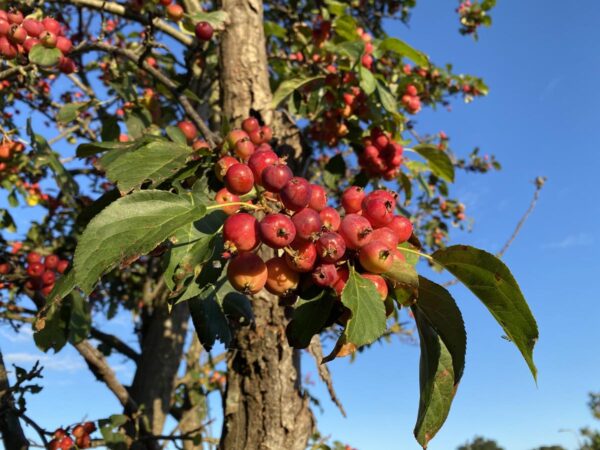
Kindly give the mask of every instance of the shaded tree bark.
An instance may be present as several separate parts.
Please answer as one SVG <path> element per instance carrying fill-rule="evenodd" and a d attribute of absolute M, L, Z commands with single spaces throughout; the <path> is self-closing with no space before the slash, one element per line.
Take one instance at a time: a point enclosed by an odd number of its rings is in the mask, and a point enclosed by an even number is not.
<path fill-rule="evenodd" d="M 288 346 L 285 334 L 285 327 L 288 321 L 283 307 L 278 304 L 278 297 L 262 292 L 253 298 L 253 309 L 256 320 L 254 326 L 240 329 L 235 335 L 227 359 L 228 376 L 224 402 L 224 421 L 220 444 L 222 450 L 256 449 L 273 450 L 303 450 L 314 427 L 314 422 L 307 395 L 303 392 L 301 384 L 300 354 Z M 293 123 L 272 108 L 272 94 L 270 88 L 263 19 L 263 0 L 221 0 L 221 8 L 228 12 L 230 20 L 220 39 L 220 89 L 223 114 L 236 126 L 254 110 L 260 113 L 262 118 L 280 139 L 279 143 L 286 144 L 295 158 L 299 159 L 302 155 L 299 134 Z"/>

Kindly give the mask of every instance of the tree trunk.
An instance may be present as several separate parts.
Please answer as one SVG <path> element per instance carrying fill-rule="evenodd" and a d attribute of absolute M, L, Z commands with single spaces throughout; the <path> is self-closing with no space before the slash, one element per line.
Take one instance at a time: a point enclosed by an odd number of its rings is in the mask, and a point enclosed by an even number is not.
<path fill-rule="evenodd" d="M 278 305 L 278 297 L 262 292 L 252 299 L 256 322 L 254 326 L 240 329 L 234 337 L 227 359 L 228 375 L 224 403 L 224 421 L 220 444 L 220 450 L 283 450 L 304 450 L 314 425 L 308 397 L 304 394 L 301 385 L 300 354 L 288 346 L 285 333 L 287 323 L 284 308 Z M 228 12 L 230 20 L 221 36 L 220 44 L 221 84 L 220 89 L 223 114 L 232 124 L 237 125 L 254 110 L 259 112 L 266 124 L 272 127 L 276 136 L 283 138 L 280 142 L 289 146 L 297 159 L 302 155 L 298 130 L 280 114 L 273 111 L 264 31 L 262 0 L 221 0 L 221 8 Z"/>
<path fill-rule="evenodd" d="M 150 425 L 149 431 L 155 435 L 161 435 L 165 421 L 169 413 L 173 389 L 183 352 L 184 342 L 188 327 L 189 311 L 186 304 L 177 305 L 169 316 L 167 309 L 166 301 L 158 302 L 151 316 L 146 319 L 141 339 L 141 355 L 130 391 L 132 399 L 140 406 L 144 405 L 144 411 Z"/>
<path fill-rule="evenodd" d="M 9 387 L 9 382 L 7 373 L 1 353 L 0 354 L 0 433 L 2 436 L 2 441 L 6 449 L 23 450 L 29 449 L 29 443 L 26 438 L 17 415 L 12 409 L 13 398 L 8 391 Z"/>

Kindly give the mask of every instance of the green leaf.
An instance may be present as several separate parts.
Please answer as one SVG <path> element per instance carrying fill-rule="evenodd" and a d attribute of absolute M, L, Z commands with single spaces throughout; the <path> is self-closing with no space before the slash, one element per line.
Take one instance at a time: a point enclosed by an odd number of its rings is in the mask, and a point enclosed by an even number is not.
<path fill-rule="evenodd" d="M 454 375 L 454 384 L 458 385 L 464 371 L 466 347 L 466 333 L 462 315 L 455 301 L 447 290 L 443 287 L 421 276 L 419 278 L 419 287 L 418 300 L 414 306 L 421 312 L 423 317 L 432 328 L 436 331 L 451 355 Z"/>
<path fill-rule="evenodd" d="M 284 100 L 296 90 L 302 87 L 307 84 L 316 80 L 320 80 L 326 78 L 323 76 L 314 76 L 316 77 L 300 78 L 294 78 L 283 81 L 279 86 L 273 96 L 272 103 L 273 108 L 277 108 Z"/>
<path fill-rule="evenodd" d="M 68 332 L 68 325 L 70 320 L 68 308 L 64 307 L 61 302 L 52 302 L 47 309 L 44 317 L 37 319 L 34 325 L 34 342 L 39 349 L 45 352 L 52 348 L 55 352 L 60 351 L 67 342 Z"/>
<path fill-rule="evenodd" d="M 389 113 L 397 114 L 398 110 L 396 99 L 386 86 L 379 82 L 377 82 L 377 92 L 382 105 L 386 111 L 391 112 Z"/>
<path fill-rule="evenodd" d="M 487 252 L 473 247 L 460 245 L 436 251 L 432 256 L 435 261 L 455 276 L 481 300 L 501 326 L 508 337 L 517 346 L 528 365 L 535 379 L 537 379 L 537 372 L 533 359 L 533 349 L 539 337 L 537 324 L 517 283 L 507 266 L 495 256 Z"/>
<path fill-rule="evenodd" d="M 389 37 L 384 39 L 379 46 L 379 50 L 383 51 L 388 50 L 397 54 L 400 56 L 405 57 L 411 60 L 419 66 L 425 67 L 429 65 L 428 57 L 423 53 L 415 49 L 402 40 L 393 37 Z"/>
<path fill-rule="evenodd" d="M 323 180 L 326 186 L 333 190 L 338 190 L 339 184 L 344 178 L 346 174 L 347 168 L 344 157 L 341 152 L 330 158 L 325 166 L 323 174 Z"/>
<path fill-rule="evenodd" d="M 358 26 L 355 19 L 349 15 L 339 15 L 333 22 L 333 27 L 336 33 L 336 35 L 347 41 L 353 41 L 359 38 L 357 31 Z M 348 6 L 344 5 L 344 9 Z"/>
<path fill-rule="evenodd" d="M 89 334 L 91 326 L 91 316 L 89 306 L 84 297 L 79 292 L 75 291 L 70 295 L 71 302 L 69 326 L 69 334 L 68 338 L 71 343 L 76 344 L 87 338 Z"/>
<path fill-rule="evenodd" d="M 168 141 L 154 141 L 134 150 L 114 150 L 104 154 L 99 160 L 99 164 L 106 172 L 107 177 L 117 185 L 121 193 L 126 193 L 141 186 L 144 182 L 149 181 L 155 186 L 172 176 L 186 164 L 187 159 L 191 154 L 190 148 Z"/>
<path fill-rule="evenodd" d="M 419 279 L 414 265 L 399 258 L 394 258 L 392 266 L 383 276 L 392 282 L 396 286 L 406 288 L 412 291 L 416 294 L 419 284 Z M 405 253 L 401 251 L 401 253 Z"/>
<path fill-rule="evenodd" d="M 229 320 L 241 325 L 247 325 L 254 320 L 254 316 L 250 300 L 243 294 L 234 291 L 226 294 L 222 302 L 222 307 L 225 314 Z"/>
<path fill-rule="evenodd" d="M 314 335 L 320 333 L 325 326 L 330 314 L 336 300 L 330 293 L 322 289 L 318 289 L 316 293 L 311 288 L 310 292 L 302 293 L 294 305 L 294 310 L 292 318 L 286 329 L 286 333 L 290 346 L 300 349 L 307 348 L 311 340 Z"/>
<path fill-rule="evenodd" d="M 428 161 L 429 166 L 432 172 L 437 176 L 449 182 L 454 182 L 455 174 L 454 166 L 447 153 L 433 145 L 427 144 L 419 144 L 414 147 L 414 150 Z"/>
<path fill-rule="evenodd" d="M 85 108 L 88 104 L 88 102 L 78 102 L 74 103 L 69 103 L 62 106 L 59 110 L 56 117 L 56 121 L 63 123 L 68 123 L 76 119 L 78 114 L 81 109 Z"/>
<path fill-rule="evenodd" d="M 153 136 L 146 136 L 140 139 L 131 141 L 123 142 L 116 141 L 96 142 L 87 143 L 79 145 L 76 151 L 76 156 L 79 158 L 84 158 L 98 154 L 110 150 L 132 150 L 138 148 L 156 140 L 161 140 L 160 138 Z"/>
<path fill-rule="evenodd" d="M 167 126 L 166 128 L 166 132 L 170 139 L 174 142 L 183 146 L 187 146 L 187 139 L 179 127 L 173 126 Z"/>
<path fill-rule="evenodd" d="M 415 318 L 420 339 L 421 356 L 420 361 L 420 401 L 417 421 L 414 431 L 414 435 L 421 446 L 425 449 L 444 423 L 448 415 L 455 392 L 453 367 L 450 353 L 435 331 L 428 323 L 419 309 L 412 307 Z"/>
<path fill-rule="evenodd" d="M 351 343 L 359 347 L 373 342 L 381 336 L 386 330 L 386 317 L 385 306 L 373 283 L 356 273 L 355 269 L 351 266 L 350 271 L 349 278 L 342 292 L 342 302 L 351 312 L 351 316 L 344 331 L 344 335 L 349 343 Z"/>
<path fill-rule="evenodd" d="M 286 29 L 275 22 L 266 20 L 265 19 L 264 24 L 265 36 L 272 36 L 283 39 L 285 38 L 287 34 Z"/>
<path fill-rule="evenodd" d="M 367 95 L 371 95 L 375 90 L 377 86 L 377 82 L 372 72 L 363 66 L 361 65 L 359 68 L 360 82 L 360 86 Z"/>
<path fill-rule="evenodd" d="M 47 48 L 40 44 L 35 44 L 31 49 L 28 55 L 29 59 L 32 63 L 36 64 L 42 67 L 51 67 L 56 66 L 59 62 L 62 56 L 62 52 L 57 48 Z"/>
<path fill-rule="evenodd" d="M 217 339 L 221 341 L 227 347 L 231 340 L 231 333 L 227 319 L 217 296 L 218 288 L 214 286 L 208 286 L 197 296 L 189 300 L 188 302 L 193 323 L 199 339 L 202 344 L 207 350 L 211 349 Z"/>
<path fill-rule="evenodd" d="M 80 238 L 75 252 L 74 267 L 76 284 L 88 295 L 102 275 L 119 264 L 127 264 L 148 253 L 172 235 L 178 229 L 191 221 L 200 219 L 206 212 L 206 207 L 202 205 L 194 205 L 191 198 L 186 198 L 168 192 L 153 190 L 147 190 L 134 193 L 113 202 L 92 219 Z"/>

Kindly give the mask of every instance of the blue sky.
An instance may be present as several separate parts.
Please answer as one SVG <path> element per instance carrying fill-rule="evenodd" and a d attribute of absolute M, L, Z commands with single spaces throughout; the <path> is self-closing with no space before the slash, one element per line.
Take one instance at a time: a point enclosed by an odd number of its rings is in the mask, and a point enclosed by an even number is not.
<path fill-rule="evenodd" d="M 468 200 L 467 211 L 476 221 L 473 233 L 456 233 L 455 240 L 497 252 L 529 204 L 533 189 L 532 180 L 540 174 L 549 177 L 536 211 L 504 258 L 520 283 L 540 326 L 540 340 L 534 352 L 540 375 L 537 387 L 515 347 L 501 338 L 502 331 L 480 303 L 467 290 L 457 287 L 451 289 L 462 310 L 469 335 L 466 371 L 446 425 L 430 445 L 431 450 L 450 450 L 477 434 L 495 439 L 508 450 L 527 450 L 543 444 L 559 444 L 574 450 L 577 440 L 571 431 L 593 422 L 585 406 L 588 390 L 600 390 L 600 357 L 595 345 L 600 341 L 600 299 L 592 280 L 600 274 L 600 263 L 593 253 L 598 250 L 600 208 L 595 200 L 597 171 L 600 167 L 600 115 L 597 111 L 600 93 L 596 88 L 600 67 L 597 45 L 600 40 L 600 2 L 583 0 L 572 6 L 559 2 L 503 0 L 493 12 L 494 27 L 482 30 L 479 43 L 459 35 L 454 2 L 420 0 L 409 28 L 395 22 L 388 24 L 388 31 L 428 53 L 439 64 L 452 61 L 456 71 L 481 75 L 490 86 L 490 96 L 469 105 L 453 104 L 453 111 L 425 112 L 419 115 L 419 129 L 434 132 L 443 130 L 450 135 L 453 149 L 464 155 L 475 146 L 498 156 L 504 170 L 487 176 L 460 174 L 454 192 Z M 322 399 L 324 414 L 317 413 L 321 430 L 361 450 L 419 449 L 411 436 L 418 405 L 418 347 L 416 343 L 398 342 L 379 345 L 360 355 L 354 363 L 339 359 L 330 364 L 337 390 L 349 415 L 342 419 L 319 382 L 310 389 Z M 76 353 L 67 348 L 55 357 L 37 352 L 27 334 L 16 338 L 6 327 L 0 328 L 0 344 L 7 360 L 28 367 L 39 357 L 47 368 L 44 391 L 29 401 L 30 414 L 50 428 L 86 417 L 96 419 L 119 410 L 118 405 L 99 383 L 95 382 Z M 129 329 L 127 317 L 120 316 L 108 325 L 107 330 L 123 335 Z M 114 359 L 119 376 L 127 381 L 133 368 L 120 358 Z M 318 379 L 313 362 L 307 359 L 303 367 L 313 380 Z"/>

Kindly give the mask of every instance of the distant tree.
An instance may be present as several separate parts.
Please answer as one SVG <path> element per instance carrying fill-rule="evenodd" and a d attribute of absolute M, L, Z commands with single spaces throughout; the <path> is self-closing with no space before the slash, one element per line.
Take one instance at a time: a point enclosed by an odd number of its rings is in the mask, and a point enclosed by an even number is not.
<path fill-rule="evenodd" d="M 551 446 L 544 446 L 538 447 L 532 450 L 567 450 L 563 447 L 558 445 L 555 445 Z"/>
<path fill-rule="evenodd" d="M 600 450 L 600 430 L 594 430 L 588 427 L 587 427 L 580 430 L 581 435 L 584 440 L 580 445 L 579 450 Z M 600 420 L 600 393 L 590 393 L 589 398 L 588 405 L 592 413 L 595 418 Z"/>
<path fill-rule="evenodd" d="M 476 436 L 472 442 L 468 442 L 461 446 L 456 449 L 459 450 L 505 450 L 498 445 L 496 441 L 490 440 L 480 436 Z"/>

